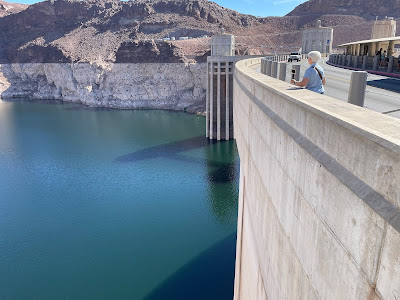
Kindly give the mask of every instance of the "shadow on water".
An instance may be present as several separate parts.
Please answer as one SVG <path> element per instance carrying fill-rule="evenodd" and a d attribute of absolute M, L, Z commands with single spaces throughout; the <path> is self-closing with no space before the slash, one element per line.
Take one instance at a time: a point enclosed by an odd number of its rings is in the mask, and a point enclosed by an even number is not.
<path fill-rule="evenodd" d="M 189 299 L 194 300 L 233 299 L 236 244 L 236 234 L 232 234 L 223 240 L 214 245 L 202 253 L 167 279 L 148 295 L 143 300 L 157 300 L 161 299 L 166 300 L 170 299 L 177 300 Z M 231 277 L 226 275 L 231 273 Z"/>
<path fill-rule="evenodd" d="M 202 164 L 206 163 L 208 168 L 208 178 L 211 182 L 218 183 L 225 183 L 232 182 L 237 176 L 237 168 L 235 160 L 229 161 L 224 161 L 223 157 L 234 157 L 233 153 L 237 149 L 231 145 L 229 141 L 220 141 L 210 140 L 204 136 L 200 136 L 184 140 L 151 147 L 128 154 L 116 158 L 116 162 L 123 163 L 130 163 L 163 157 L 193 164 Z M 207 160 L 187 157 L 179 154 L 184 152 L 206 147 L 206 152 Z M 211 148 L 212 144 L 218 149 Z M 222 154 L 221 152 L 221 148 L 223 148 Z"/>
<path fill-rule="evenodd" d="M 208 198 L 210 210 L 217 221 L 224 226 L 236 226 L 237 211 L 238 207 L 237 201 L 238 197 L 239 175 L 239 159 L 237 155 L 237 149 L 234 141 L 228 141 L 223 143 L 218 143 L 205 149 L 207 160 L 207 180 L 209 183 L 209 196 Z"/>
<path fill-rule="evenodd" d="M 223 163 L 214 164 L 211 162 L 212 163 L 208 165 L 217 168 L 214 170 L 210 170 L 208 173 L 209 179 L 211 182 L 218 183 L 228 183 L 234 181 L 236 177 L 237 173 L 237 168 L 234 164 L 230 163 L 227 164 Z"/>
<path fill-rule="evenodd" d="M 151 147 L 118 157 L 115 161 L 123 163 L 128 163 L 157 158 L 161 157 L 165 157 L 172 158 L 179 153 L 187 151 L 205 147 L 210 145 L 216 143 L 216 141 L 210 141 L 207 137 L 200 136 L 180 141 L 178 141 L 153 147 Z"/>
<path fill-rule="evenodd" d="M 132 163 L 149 159 L 153 159 L 162 157 L 200 166 L 205 164 L 207 171 L 204 180 L 208 183 L 209 201 L 210 210 L 217 221 L 221 224 L 228 225 L 236 221 L 237 203 L 239 179 L 239 160 L 237 154 L 237 149 L 234 141 L 211 141 L 205 137 L 201 136 L 181 141 L 178 141 L 144 149 L 116 158 L 116 161 L 120 163 Z M 193 150 L 199 148 L 203 148 L 205 153 L 205 158 L 200 158 L 188 157 L 181 154 L 186 151 Z"/>
<path fill-rule="evenodd" d="M 370 86 L 379 88 L 396 92 L 400 93 L 400 80 L 398 79 L 389 78 L 387 79 L 383 79 L 377 80 L 367 81 L 367 85 Z"/>
<path fill-rule="evenodd" d="M 215 144 L 210 147 L 205 148 L 205 154 L 207 159 L 208 177 L 211 182 L 218 183 L 228 183 L 237 180 L 238 182 L 238 161 L 237 150 L 236 145 L 234 141 L 224 141 Z"/>

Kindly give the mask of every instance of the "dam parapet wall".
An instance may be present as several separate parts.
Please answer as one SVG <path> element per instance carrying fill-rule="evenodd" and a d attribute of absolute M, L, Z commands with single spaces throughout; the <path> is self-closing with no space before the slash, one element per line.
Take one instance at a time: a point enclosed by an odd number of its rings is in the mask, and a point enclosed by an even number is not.
<path fill-rule="evenodd" d="M 400 299 L 400 121 L 390 117 L 296 87 L 259 73 L 260 59 L 249 59 L 237 62 L 234 73 L 234 126 L 241 164 L 236 271 L 235 280 L 235 299 Z"/>
<path fill-rule="evenodd" d="M 152 109 L 163 109 L 184 110 L 204 113 L 205 105 L 207 74 L 207 63 L 129 63 L 107 64 L 102 65 L 85 63 L 15 63 L 13 64 L 0 64 L 0 98 L 53 99 L 80 103 L 95 107 L 107 107 L 123 109 L 141 108 Z"/>

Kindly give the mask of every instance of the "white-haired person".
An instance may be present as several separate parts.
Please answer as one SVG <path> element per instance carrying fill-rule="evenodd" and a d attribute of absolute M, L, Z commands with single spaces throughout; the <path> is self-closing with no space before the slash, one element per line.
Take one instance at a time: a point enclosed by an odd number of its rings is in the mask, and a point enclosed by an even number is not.
<path fill-rule="evenodd" d="M 317 51 L 312 51 L 308 53 L 308 62 L 311 66 L 306 70 L 302 81 L 298 81 L 292 80 L 291 83 L 297 86 L 304 87 L 309 90 L 322 94 L 326 93 L 325 92 L 324 87 L 326 80 L 323 68 L 319 64 L 318 66 L 318 61 L 321 60 L 321 53 Z"/>

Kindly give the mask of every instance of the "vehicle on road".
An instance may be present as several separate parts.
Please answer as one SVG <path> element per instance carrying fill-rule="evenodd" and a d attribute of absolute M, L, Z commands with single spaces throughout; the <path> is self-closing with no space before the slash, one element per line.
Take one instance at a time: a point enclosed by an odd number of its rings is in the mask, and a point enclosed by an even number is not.
<path fill-rule="evenodd" d="M 297 62 L 301 61 L 301 54 L 298 52 L 292 52 L 289 57 L 288 62 L 290 62 L 297 61 Z"/>

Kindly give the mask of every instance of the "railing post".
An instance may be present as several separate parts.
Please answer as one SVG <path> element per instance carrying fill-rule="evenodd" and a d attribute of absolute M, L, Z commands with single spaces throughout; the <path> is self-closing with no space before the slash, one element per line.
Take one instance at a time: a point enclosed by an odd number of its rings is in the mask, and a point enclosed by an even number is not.
<path fill-rule="evenodd" d="M 268 60 L 266 66 L 266 74 L 267 76 L 271 76 L 271 70 L 272 64 L 272 60 Z"/>
<path fill-rule="evenodd" d="M 392 56 L 390 56 L 387 70 L 388 73 L 392 73 L 394 61 L 394 57 Z"/>
<path fill-rule="evenodd" d="M 356 71 L 352 73 L 350 87 L 348 97 L 348 103 L 349 103 L 363 107 L 364 105 L 365 95 L 367 80 L 367 72 L 363 71 Z"/>
<path fill-rule="evenodd" d="M 279 64 L 279 79 L 283 81 L 286 81 L 286 77 L 287 63 L 285 62 L 283 62 Z"/>
<path fill-rule="evenodd" d="M 352 55 L 348 55 L 347 58 L 347 66 L 350 67 L 351 65 L 352 59 Z"/>
<path fill-rule="evenodd" d="M 266 75 L 266 60 L 267 62 L 266 58 L 262 58 L 261 61 L 261 73 L 265 75 Z"/>
<path fill-rule="evenodd" d="M 368 57 L 366 54 L 364 57 L 363 55 L 363 60 L 362 69 L 366 70 L 367 68 Z"/>
<path fill-rule="evenodd" d="M 374 58 L 373 66 L 373 70 L 376 71 L 378 69 L 378 65 L 380 57 L 378 57 L 377 54 Z"/>
<path fill-rule="evenodd" d="M 359 55 L 355 56 L 354 67 L 357 68 L 358 68 L 359 60 L 359 56 L 357 56 Z"/>
<path fill-rule="evenodd" d="M 276 78 L 278 77 L 278 63 L 279 62 L 276 61 L 272 62 L 271 73 L 271 77 Z"/>

